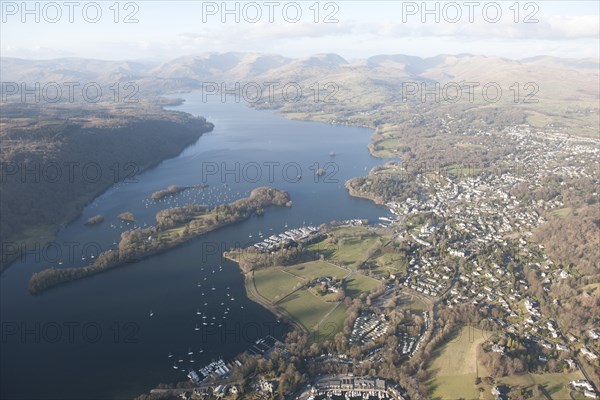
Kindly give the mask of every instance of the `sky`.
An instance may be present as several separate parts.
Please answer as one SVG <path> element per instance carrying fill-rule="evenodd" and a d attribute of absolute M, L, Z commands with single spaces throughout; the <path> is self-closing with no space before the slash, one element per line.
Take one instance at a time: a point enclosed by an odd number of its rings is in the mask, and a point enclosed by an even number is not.
<path fill-rule="evenodd" d="M 596 1 L 371 1 L 267 1 L 64 1 L 46 2 L 0 1 L 0 50 L 2 56 L 35 59 L 75 57 L 115 60 L 163 60 L 199 53 L 237 51 L 279 54 L 290 57 L 305 57 L 319 53 L 336 53 L 349 60 L 364 58 L 379 54 L 404 54 L 427 57 L 443 54 L 469 53 L 518 59 L 542 55 L 570 58 L 600 58 L 600 2 Z"/>

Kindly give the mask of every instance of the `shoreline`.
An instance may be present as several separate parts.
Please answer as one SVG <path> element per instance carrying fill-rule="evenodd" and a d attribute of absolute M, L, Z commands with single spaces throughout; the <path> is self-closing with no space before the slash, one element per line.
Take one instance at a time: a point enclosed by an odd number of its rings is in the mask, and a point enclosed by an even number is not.
<path fill-rule="evenodd" d="M 277 318 L 282 320 L 282 321 L 291 325 L 303 332 L 308 334 L 309 333 L 308 329 L 284 310 L 271 303 L 260 294 L 257 289 L 254 282 L 253 271 L 245 272 L 241 267 L 238 261 L 224 252 L 223 257 L 228 260 L 237 264 L 240 272 L 244 278 L 244 286 L 248 299 L 258 304 L 266 309 L 270 312 Z"/>
<path fill-rule="evenodd" d="M 185 216 L 185 222 L 172 224 L 166 226 L 159 223 L 155 226 L 136 229 L 122 233 L 118 246 L 116 250 L 110 249 L 99 254 L 94 262 L 84 267 L 58 268 L 47 268 L 33 274 L 29 281 L 28 288 L 31 294 L 40 294 L 54 287 L 111 270 L 126 264 L 135 263 L 152 256 L 171 250 L 192 240 L 220 228 L 238 223 L 258 214 L 262 209 L 271 206 L 291 206 L 288 193 L 267 187 L 261 187 L 253 190 L 248 197 L 240 199 L 226 205 L 218 206 L 209 210 L 204 206 L 200 206 Z M 222 214 L 219 222 L 219 208 L 238 213 L 229 219 Z M 182 208 L 173 208 L 159 212 L 157 216 L 165 211 L 177 212 Z M 181 230 L 187 231 L 186 235 L 179 235 L 176 231 Z M 175 238 L 171 240 L 171 233 L 176 233 Z"/>
<path fill-rule="evenodd" d="M 385 206 L 385 202 L 381 199 L 379 197 L 360 192 L 351 186 L 351 182 L 356 178 L 351 178 L 345 182 L 345 187 L 348 191 L 348 194 L 353 197 L 357 198 L 361 198 L 369 200 L 380 206 Z"/>
<path fill-rule="evenodd" d="M 55 224 L 30 226 L 27 230 L 35 232 L 40 230 L 43 234 L 35 236 L 32 234 L 27 237 L 20 238 L 8 243 L 13 243 L 19 246 L 20 250 L 12 256 L 3 255 L 0 261 L 0 275 L 22 257 L 22 248 L 28 249 L 28 245 L 39 245 L 43 247 L 55 240 L 59 232 L 67 226 L 73 223 L 81 217 L 85 208 L 120 182 L 121 181 L 113 182 L 105 187 L 100 187 L 96 190 L 92 192 L 90 196 L 84 196 L 79 199 L 80 203 L 76 205 L 77 209 L 72 215 Z M 183 143 L 175 154 L 166 154 L 162 157 L 151 161 L 145 165 L 139 168 L 138 175 L 149 171 L 157 167 L 164 161 L 178 157 L 184 150 L 198 142 L 204 134 L 213 131 L 215 125 L 206 120 L 205 126 L 200 131 L 197 137 L 192 141 Z M 191 114 L 186 113 L 191 117 L 196 117 Z"/>

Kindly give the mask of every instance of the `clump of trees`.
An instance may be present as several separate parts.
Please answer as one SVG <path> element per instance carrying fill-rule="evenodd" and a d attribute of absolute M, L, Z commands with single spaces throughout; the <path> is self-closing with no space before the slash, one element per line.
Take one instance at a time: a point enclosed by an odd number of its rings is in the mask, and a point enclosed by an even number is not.
<path fill-rule="evenodd" d="M 124 222 L 135 222 L 135 218 L 133 214 L 130 212 L 123 212 L 118 215 L 118 219 L 119 219 Z"/>
<path fill-rule="evenodd" d="M 189 222 L 193 217 L 208 212 L 208 206 L 202 205 L 189 204 L 182 207 L 169 208 L 158 212 L 155 217 L 158 227 L 165 229 L 165 228 L 169 228 Z"/>
<path fill-rule="evenodd" d="M 89 218 L 88 219 L 85 224 L 90 226 L 95 225 L 97 225 L 103 222 L 104 221 L 104 217 L 103 216 L 99 214 L 100 215 L 93 216 Z"/>
<path fill-rule="evenodd" d="M 166 189 L 154 192 L 151 196 L 152 200 L 157 201 L 165 197 L 176 194 L 185 190 L 189 188 L 189 186 L 181 186 L 171 185 Z"/>

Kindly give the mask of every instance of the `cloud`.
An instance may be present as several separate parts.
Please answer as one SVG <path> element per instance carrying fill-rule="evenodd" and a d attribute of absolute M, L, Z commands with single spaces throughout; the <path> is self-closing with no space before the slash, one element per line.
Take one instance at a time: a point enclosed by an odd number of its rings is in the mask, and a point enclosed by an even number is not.
<path fill-rule="evenodd" d="M 453 24 L 442 19 L 437 24 L 432 18 L 430 22 L 423 23 L 419 21 L 403 23 L 396 20 L 385 20 L 377 26 L 362 25 L 362 30 L 371 34 L 384 37 L 443 37 L 475 39 L 487 39 L 491 38 L 504 39 L 537 39 L 548 40 L 597 39 L 600 35 L 600 16 L 596 15 L 584 16 L 565 16 L 553 15 L 533 23 L 516 23 L 510 18 L 504 18 L 495 23 L 488 22 L 482 19 L 476 20 L 472 23 L 465 19 Z"/>

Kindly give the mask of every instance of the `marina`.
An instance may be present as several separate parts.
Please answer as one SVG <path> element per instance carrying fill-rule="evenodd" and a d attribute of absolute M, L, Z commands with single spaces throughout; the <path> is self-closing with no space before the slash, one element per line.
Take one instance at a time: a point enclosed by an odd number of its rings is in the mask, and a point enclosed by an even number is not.
<path fill-rule="evenodd" d="M 262 252 L 268 252 L 291 246 L 291 245 L 306 241 L 313 235 L 318 232 L 318 228 L 311 226 L 288 230 L 277 235 L 272 235 L 260 242 L 253 244 L 254 247 Z"/>

